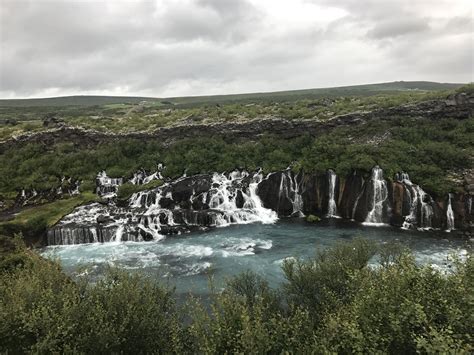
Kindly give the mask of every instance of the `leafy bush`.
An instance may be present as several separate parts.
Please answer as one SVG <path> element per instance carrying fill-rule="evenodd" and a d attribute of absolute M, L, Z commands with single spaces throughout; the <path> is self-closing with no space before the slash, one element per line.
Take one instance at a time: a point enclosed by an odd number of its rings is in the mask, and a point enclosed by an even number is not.
<path fill-rule="evenodd" d="M 229 280 L 223 292 L 213 291 L 207 303 L 194 298 L 180 308 L 176 305 L 172 292 L 143 277 L 111 269 L 100 280 L 93 282 L 83 276 L 74 282 L 62 272 L 57 263 L 44 260 L 24 247 L 18 239 L 0 239 L 0 352 L 15 353 L 33 352 L 120 353 L 314 353 L 470 353 L 474 348 L 472 317 L 473 312 L 474 262 L 470 255 L 464 263 L 456 262 L 448 273 L 442 273 L 428 266 L 420 267 L 406 250 L 395 244 L 390 244 L 377 251 L 374 245 L 362 239 L 340 244 L 307 260 L 287 261 L 283 267 L 287 280 L 281 291 L 271 289 L 263 278 L 250 271 Z M 374 254 L 378 254 L 382 264 L 376 267 L 369 264 Z"/>
<path fill-rule="evenodd" d="M 164 183 L 163 182 L 162 180 L 153 180 L 149 182 L 150 183 L 139 185 L 135 185 L 131 183 L 126 183 L 122 185 L 120 185 L 118 189 L 117 196 L 118 200 L 122 200 L 123 201 L 129 199 L 132 195 L 134 193 L 142 191 L 149 189 L 152 189 L 160 186 Z"/>
<path fill-rule="evenodd" d="M 474 82 L 473 84 L 472 82 L 465 85 L 460 87 L 461 88 L 456 89 L 456 92 L 461 93 L 463 93 L 474 94 Z"/>
<path fill-rule="evenodd" d="M 309 214 L 311 215 L 306 216 L 306 221 L 310 223 L 316 223 L 321 221 L 320 217 L 319 217 L 315 215 Z"/>
<path fill-rule="evenodd" d="M 4 268 L 0 279 L 0 352 L 14 353 L 35 352 L 43 353 L 60 352 L 91 353 L 118 352 L 133 353 L 170 352 L 173 346 L 174 312 L 174 302 L 169 291 L 138 276 L 133 276 L 117 270 L 110 270 L 103 279 L 94 284 L 84 280 L 74 283 L 62 272 L 58 264 L 44 260 L 31 253 L 29 267 Z M 16 251 L 17 256 L 28 253 L 25 249 Z"/>

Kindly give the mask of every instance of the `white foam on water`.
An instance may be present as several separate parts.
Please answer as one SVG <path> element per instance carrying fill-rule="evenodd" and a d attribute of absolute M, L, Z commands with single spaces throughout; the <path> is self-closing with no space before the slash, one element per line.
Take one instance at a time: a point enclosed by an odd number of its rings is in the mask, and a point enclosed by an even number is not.
<path fill-rule="evenodd" d="M 270 240 L 253 239 L 243 237 L 245 238 L 227 238 L 224 243 L 220 245 L 221 250 L 220 251 L 222 256 L 226 258 L 229 257 L 237 257 L 250 255 L 254 255 L 257 250 L 270 250 L 274 243 Z"/>
<path fill-rule="evenodd" d="M 192 276 L 205 273 L 205 272 L 211 268 L 212 264 L 213 263 L 207 262 L 203 262 L 201 263 L 196 263 L 189 266 L 187 271 L 182 275 L 185 276 Z"/>

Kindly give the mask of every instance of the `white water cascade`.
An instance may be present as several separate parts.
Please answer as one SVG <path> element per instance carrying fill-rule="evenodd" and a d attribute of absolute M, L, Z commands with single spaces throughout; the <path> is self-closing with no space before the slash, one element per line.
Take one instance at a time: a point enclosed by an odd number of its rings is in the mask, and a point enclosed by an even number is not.
<path fill-rule="evenodd" d="M 452 196 L 450 193 L 448 196 L 448 203 L 446 212 L 447 222 L 447 230 L 448 232 L 455 229 L 454 220 L 454 215 L 451 202 Z"/>
<path fill-rule="evenodd" d="M 251 177 L 247 188 L 246 189 L 242 181 L 250 176 L 247 172 L 233 171 L 228 177 L 224 174 L 214 173 L 212 180 L 213 186 L 217 186 L 208 192 L 209 203 L 209 207 L 223 212 L 223 214 L 217 217 L 216 226 L 225 226 L 231 224 L 243 224 L 256 222 L 260 222 L 266 224 L 275 223 L 278 218 L 276 212 L 269 209 L 264 208 L 262 203 L 257 193 L 257 189 L 258 185 L 263 179 L 260 171 Z M 243 206 L 239 208 L 237 202 L 238 194 L 241 194 L 243 201 Z"/>
<path fill-rule="evenodd" d="M 108 177 L 105 171 L 101 171 L 103 172 L 98 173 L 96 180 L 97 187 L 96 191 L 98 195 L 104 198 L 111 198 L 115 197 L 118 190 L 118 187 L 122 184 L 123 180 L 122 178 L 112 178 Z"/>
<path fill-rule="evenodd" d="M 266 224 L 275 223 L 278 217 L 276 212 L 264 207 L 257 193 L 258 185 L 263 179 L 262 173 L 258 172 L 252 175 L 244 171 L 234 171 L 229 174 L 214 173 L 212 177 L 204 175 L 196 178 L 181 178 L 153 189 L 136 193 L 129 199 L 128 207 L 119 207 L 114 204 L 102 205 L 97 203 L 76 208 L 72 213 L 62 219 L 57 226 L 48 232 L 48 244 L 74 244 L 100 242 L 122 242 L 126 241 L 161 240 L 168 234 L 187 232 L 192 228 L 215 227 L 258 222 Z M 100 177 L 104 185 L 113 186 L 106 175 L 101 173 Z M 172 198 L 177 192 L 177 202 Z"/>
<path fill-rule="evenodd" d="M 338 219 L 337 212 L 337 205 L 335 199 L 335 195 L 336 179 L 337 177 L 333 170 L 328 170 L 327 174 L 328 176 L 329 187 L 328 192 L 329 192 L 328 207 L 327 217 L 333 218 L 337 217 Z"/>
<path fill-rule="evenodd" d="M 410 210 L 403 223 L 402 228 L 407 229 L 414 228 L 416 225 L 419 230 L 427 229 L 431 229 L 432 227 L 433 208 L 431 204 L 432 200 L 430 196 L 418 185 L 412 183 L 407 173 L 397 174 L 397 180 L 404 184 L 407 193 L 410 200 Z M 418 221 L 418 215 L 420 216 Z"/>
<path fill-rule="evenodd" d="M 383 170 L 376 166 L 372 170 L 372 175 L 371 182 L 373 189 L 372 194 L 371 209 L 368 214 L 364 223 L 364 224 L 375 225 L 383 225 L 383 212 L 384 204 L 388 197 L 388 193 L 387 186 L 386 182 L 383 177 Z"/>
<path fill-rule="evenodd" d="M 303 200 L 301 195 L 299 183 L 298 182 L 296 176 L 292 177 L 290 168 L 284 172 L 281 173 L 281 179 L 279 193 L 279 199 L 280 201 L 284 198 L 288 199 L 292 205 L 292 216 L 304 217 L 303 211 Z"/>

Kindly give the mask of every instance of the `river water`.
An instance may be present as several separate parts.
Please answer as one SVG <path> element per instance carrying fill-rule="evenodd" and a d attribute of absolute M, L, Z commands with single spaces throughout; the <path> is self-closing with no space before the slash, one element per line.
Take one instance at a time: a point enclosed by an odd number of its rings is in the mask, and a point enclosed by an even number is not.
<path fill-rule="evenodd" d="M 451 254 L 462 255 L 466 254 L 466 242 L 454 239 L 446 239 L 446 234 L 436 235 L 432 233 L 409 231 L 387 226 L 377 227 L 369 227 L 338 219 L 328 219 L 316 224 L 309 224 L 300 219 L 288 219 L 272 224 L 264 224 L 256 223 L 218 228 L 205 232 L 198 232 L 168 237 L 160 241 L 142 242 L 119 242 L 97 243 L 46 247 L 40 251 L 46 257 L 58 259 L 66 272 L 72 275 L 88 274 L 93 277 L 100 277 L 109 265 L 144 274 L 161 282 L 175 287 L 178 294 L 194 293 L 204 295 L 208 293 L 210 278 L 218 289 L 225 279 L 248 269 L 252 270 L 265 277 L 273 287 L 285 280 L 280 266 L 285 258 L 292 257 L 308 258 L 319 250 L 330 247 L 339 241 L 347 241 L 359 236 L 372 240 L 379 244 L 396 240 L 410 248 L 419 263 L 429 264 L 442 268 L 449 268 L 449 258 Z"/>

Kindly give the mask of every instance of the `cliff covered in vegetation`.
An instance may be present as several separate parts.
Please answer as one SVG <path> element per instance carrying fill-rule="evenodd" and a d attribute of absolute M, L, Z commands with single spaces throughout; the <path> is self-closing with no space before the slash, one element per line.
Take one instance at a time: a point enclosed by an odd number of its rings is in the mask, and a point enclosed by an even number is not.
<path fill-rule="evenodd" d="M 96 189 L 96 174 L 104 169 L 109 176 L 127 181 L 138 171 L 154 172 L 163 163 L 162 178 L 170 181 L 181 176 L 240 170 L 255 171 L 261 167 L 263 176 L 291 168 L 292 176 L 302 180 L 300 195 L 306 196 L 305 213 L 325 214 L 327 206 L 320 196 L 327 196 L 327 179 L 320 179 L 332 170 L 337 177 L 336 206 L 346 218 L 365 221 L 370 207 L 354 212 L 355 199 L 368 200 L 366 189 L 374 166 L 380 165 L 389 184 L 387 188 L 390 214 L 386 211 L 382 221 L 401 226 L 411 214 L 420 214 L 413 201 L 420 200 L 420 194 L 402 178 L 395 177 L 403 172 L 409 173 L 409 183 L 421 187 L 429 200 L 422 200 L 423 206 L 433 205 L 430 213 L 435 219 L 432 227 L 448 228 L 447 207 L 451 206 L 457 228 L 468 229 L 472 203 L 473 139 L 474 125 L 472 114 L 474 105 L 471 86 L 449 93 L 431 92 L 393 93 L 376 96 L 334 97 L 271 102 L 261 101 L 232 104 L 219 103 L 211 107 L 207 104 L 172 109 L 173 115 L 186 115 L 171 120 L 169 125 L 159 128 L 152 124 L 153 120 L 142 112 L 134 112 L 133 117 L 87 118 L 107 125 L 112 122 L 122 128 L 130 124 L 140 127 L 142 120 L 149 120 L 145 130 L 130 132 L 112 129 L 94 130 L 89 124 L 80 124 L 72 117 L 55 118 L 51 115 L 44 119 L 41 131 L 8 138 L 0 144 L 0 195 L 4 220 L 11 219 L 11 212 L 73 196 L 93 193 Z M 261 199 L 272 209 L 278 211 L 279 207 L 267 203 L 268 198 L 260 191 Z M 282 106 L 296 113 L 293 118 L 287 115 Z M 241 112 L 233 114 L 233 105 L 240 105 Z M 169 108 L 159 107 L 160 114 L 165 114 Z M 278 189 L 274 186 L 269 194 L 279 194 Z M 266 189 L 264 181 L 257 190 Z M 221 113 L 213 117 L 213 111 Z M 276 184 L 281 184 L 281 176 Z"/>

